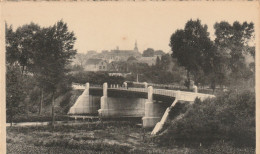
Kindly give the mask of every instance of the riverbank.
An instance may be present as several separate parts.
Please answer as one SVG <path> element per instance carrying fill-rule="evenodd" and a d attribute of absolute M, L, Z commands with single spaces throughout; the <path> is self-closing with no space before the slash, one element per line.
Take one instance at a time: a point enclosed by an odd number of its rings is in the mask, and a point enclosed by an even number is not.
<path fill-rule="evenodd" d="M 46 126 L 35 126 L 13 127 L 7 127 L 7 153 L 13 154 L 22 153 L 35 153 L 33 154 L 42 153 L 60 153 L 64 154 L 79 153 L 138 153 L 142 154 L 147 153 L 188 153 L 192 154 L 197 153 L 248 153 L 255 153 L 254 149 L 246 148 L 235 148 L 225 143 L 218 144 L 211 147 L 189 147 L 188 145 L 178 146 L 174 145 L 166 146 L 161 146 L 153 142 L 154 137 L 150 135 L 151 132 L 143 129 L 134 122 L 124 121 L 97 121 L 95 122 L 82 123 L 77 125 L 69 125 L 57 124 L 54 128 L 48 125 Z"/>

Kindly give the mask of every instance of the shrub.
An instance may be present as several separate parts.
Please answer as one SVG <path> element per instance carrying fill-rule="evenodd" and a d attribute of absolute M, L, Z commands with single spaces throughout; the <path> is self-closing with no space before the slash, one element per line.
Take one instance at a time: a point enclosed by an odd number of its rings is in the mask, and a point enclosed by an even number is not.
<path fill-rule="evenodd" d="M 255 93 L 251 91 L 245 90 L 235 90 L 237 89 L 221 94 L 213 99 L 207 99 L 203 101 L 197 100 L 195 102 L 187 111 L 182 119 L 175 121 L 170 126 L 167 133 L 159 137 L 158 141 L 162 143 L 163 142 L 170 139 L 174 142 L 184 144 L 196 144 L 201 143 L 205 145 L 213 143 L 220 140 L 230 141 L 232 143 L 236 146 L 255 146 Z"/>

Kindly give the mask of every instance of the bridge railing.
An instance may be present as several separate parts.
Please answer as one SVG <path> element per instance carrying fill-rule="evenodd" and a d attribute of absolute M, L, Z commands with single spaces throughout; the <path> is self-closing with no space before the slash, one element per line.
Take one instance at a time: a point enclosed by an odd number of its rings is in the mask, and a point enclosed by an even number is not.
<path fill-rule="evenodd" d="M 214 97 L 214 95 L 205 94 L 201 93 L 197 93 L 185 91 L 176 90 L 162 89 L 155 89 L 157 88 L 153 89 L 153 93 L 156 94 L 173 97 L 177 97 L 178 94 L 178 99 L 181 100 L 194 101 L 195 98 L 198 97 L 202 99 L 210 97 Z M 117 89 L 131 91 L 139 92 L 143 92 L 147 93 L 148 91 L 148 89 L 146 88 L 128 87 L 122 86 L 124 85 L 114 84 L 110 84 L 108 87 L 108 89 Z M 83 84 L 73 83 L 72 86 L 75 89 L 79 89 L 83 90 L 85 89 L 85 85 Z M 103 88 L 103 85 L 94 84 L 90 84 L 90 87 L 93 88 Z"/>
<path fill-rule="evenodd" d="M 94 84 L 90 84 L 90 87 L 95 88 L 102 88 L 103 86 L 104 85 Z"/>
<path fill-rule="evenodd" d="M 167 96 L 176 97 L 176 91 L 172 90 L 160 89 L 155 89 L 153 90 L 154 94 L 164 95 Z"/>
<path fill-rule="evenodd" d="M 186 87 L 184 86 L 179 85 L 167 84 L 162 84 L 148 83 L 148 86 L 153 86 L 154 89 L 166 89 L 175 90 L 182 89 L 186 89 Z"/>
<path fill-rule="evenodd" d="M 148 91 L 148 89 L 146 88 L 135 88 L 131 87 L 127 89 L 126 90 L 138 92 L 143 92 L 147 93 Z"/>

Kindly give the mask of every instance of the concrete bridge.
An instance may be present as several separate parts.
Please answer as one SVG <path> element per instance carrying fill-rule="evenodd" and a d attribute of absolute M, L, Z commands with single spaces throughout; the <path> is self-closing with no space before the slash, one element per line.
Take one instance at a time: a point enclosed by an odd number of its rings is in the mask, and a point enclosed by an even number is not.
<path fill-rule="evenodd" d="M 87 82 L 86 85 L 74 84 L 73 87 L 74 89 L 83 90 L 82 95 L 78 98 L 76 102 L 70 109 L 68 114 L 76 115 L 89 114 L 96 114 L 98 113 L 101 118 L 128 117 L 142 117 L 143 125 L 144 128 L 154 128 L 152 134 L 156 134 L 160 130 L 161 130 L 168 117 L 170 107 L 174 107 L 177 102 L 188 102 L 193 103 L 196 97 L 202 100 L 216 96 L 212 95 L 194 92 L 190 92 L 174 90 L 159 89 L 155 89 L 151 86 L 147 87 L 147 83 L 143 88 L 127 88 L 126 82 L 122 88 L 118 85 L 111 85 L 109 88 L 107 83 L 104 83 L 102 87 L 100 86 L 91 86 Z"/>

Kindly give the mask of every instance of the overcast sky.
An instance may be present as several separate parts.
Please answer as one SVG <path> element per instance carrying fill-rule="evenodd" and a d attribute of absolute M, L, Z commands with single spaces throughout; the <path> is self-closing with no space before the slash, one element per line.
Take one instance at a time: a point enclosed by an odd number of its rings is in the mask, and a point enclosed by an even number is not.
<path fill-rule="evenodd" d="M 212 38 L 214 38 L 214 31 L 213 27 L 214 23 L 219 22 L 224 20 L 232 23 L 237 20 L 241 22 L 246 21 L 251 22 L 255 22 L 257 18 L 257 9 L 255 6 L 256 3 L 250 3 L 248 2 L 243 4 L 234 2 L 228 3 L 219 3 L 183 2 L 97 2 L 68 2 L 64 3 L 56 2 L 52 3 L 48 2 L 37 2 L 33 3 L 25 2 L 12 2 L 3 4 L 3 14 L 5 19 L 9 25 L 12 24 L 14 28 L 32 22 L 39 24 L 41 26 L 49 26 L 61 19 L 67 23 L 70 30 L 74 32 L 77 38 L 75 47 L 79 52 L 83 53 L 89 50 L 96 50 L 98 51 L 115 49 L 117 45 L 121 49 L 133 49 L 135 40 L 137 40 L 139 51 L 142 51 L 149 47 L 159 50 L 160 49 L 166 52 L 170 51 L 169 43 L 170 37 L 176 30 L 184 28 L 185 23 L 190 19 L 195 19 L 199 18 L 203 24 L 207 24 Z"/>

